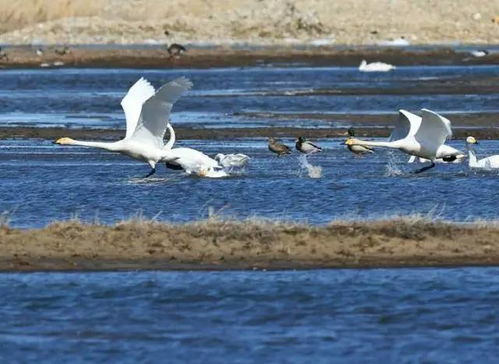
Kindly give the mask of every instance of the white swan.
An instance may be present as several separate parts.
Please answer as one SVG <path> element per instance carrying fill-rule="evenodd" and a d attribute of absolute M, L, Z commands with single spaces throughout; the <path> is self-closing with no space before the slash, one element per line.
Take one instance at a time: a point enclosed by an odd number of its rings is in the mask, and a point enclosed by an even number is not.
<path fill-rule="evenodd" d="M 245 166 L 248 162 L 250 158 L 250 157 L 246 155 L 241 153 L 233 154 L 225 154 L 219 153 L 213 158 L 217 161 L 218 161 L 221 166 L 225 168 L 241 168 Z"/>
<path fill-rule="evenodd" d="M 146 162 L 150 165 L 151 170 L 145 177 L 151 176 L 156 170 L 156 164 L 161 161 L 173 162 L 177 159 L 169 149 L 165 149 L 163 139 L 167 126 L 171 109 L 173 105 L 183 93 L 192 87 L 192 83 L 187 78 L 181 77 L 166 84 L 156 91 L 150 83 L 143 78 L 139 79 L 129 90 L 121 102 L 126 118 L 126 134 L 124 139 L 114 142 L 100 142 L 80 141 L 65 137 L 59 139 L 54 143 L 64 145 L 72 145 L 94 147 L 124 154 L 138 160 Z"/>
<path fill-rule="evenodd" d="M 422 109 L 422 118 L 417 128 L 416 123 L 412 122 L 414 114 L 408 113 L 404 110 L 400 110 L 401 117 L 399 117 L 399 121 L 390 138 L 390 141 L 364 141 L 353 138 L 349 138 L 345 143 L 348 145 L 358 145 L 386 147 L 394 149 L 398 149 L 408 154 L 427 159 L 431 161 L 431 166 L 426 166 L 414 172 L 418 173 L 434 167 L 439 148 L 443 145 L 446 139 L 452 135 L 450 121 L 434 112 L 426 109 Z"/>
<path fill-rule="evenodd" d="M 164 150 L 168 152 L 170 157 L 174 160 L 167 160 L 165 164 L 167 168 L 174 169 L 183 169 L 188 174 L 196 174 L 199 176 L 213 178 L 227 177 L 229 175 L 218 162 L 201 152 L 191 148 L 187 148 L 183 147 L 179 148 L 173 148 L 176 138 L 174 130 L 170 123 L 168 122 L 167 127 L 170 133 L 170 137 L 168 141 L 164 146 Z"/>
<path fill-rule="evenodd" d="M 469 168 L 488 169 L 499 169 L 499 155 L 495 155 L 485 158 L 478 160 L 474 149 L 474 145 L 479 143 L 474 137 L 470 136 L 466 138 L 466 143 L 469 155 Z"/>
<path fill-rule="evenodd" d="M 366 60 L 362 60 L 361 64 L 359 66 L 359 71 L 364 72 L 387 72 L 392 70 L 396 68 L 396 67 L 390 64 L 379 62 L 367 63 Z"/>
<path fill-rule="evenodd" d="M 408 135 L 414 135 L 421 125 L 421 117 L 406 110 L 399 110 L 399 117 L 395 128 L 392 132 L 388 140 L 391 141 L 402 139 Z M 466 156 L 463 152 L 455 148 L 445 144 L 444 144 L 438 148 L 435 163 L 461 163 Z M 412 163 L 416 161 L 417 157 L 412 155 L 407 163 Z M 420 163 L 429 162 L 431 161 L 422 157 L 418 158 Z M 445 122 L 448 122 L 449 128 L 451 127 L 450 121 L 447 119 L 442 117 Z"/>

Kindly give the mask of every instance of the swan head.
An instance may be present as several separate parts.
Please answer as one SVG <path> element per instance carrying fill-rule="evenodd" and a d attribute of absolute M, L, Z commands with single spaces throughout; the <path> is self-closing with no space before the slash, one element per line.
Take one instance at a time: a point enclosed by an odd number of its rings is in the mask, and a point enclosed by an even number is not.
<path fill-rule="evenodd" d="M 466 139 L 466 143 L 469 144 L 478 144 L 478 141 L 472 136 L 468 136 Z"/>
<path fill-rule="evenodd" d="M 67 137 L 63 137 L 58 139 L 53 143 L 63 145 L 73 144 L 74 142 L 75 141 L 71 138 Z"/>
<path fill-rule="evenodd" d="M 214 159 L 219 162 L 225 157 L 225 155 L 221 153 L 219 153 L 215 155 Z"/>

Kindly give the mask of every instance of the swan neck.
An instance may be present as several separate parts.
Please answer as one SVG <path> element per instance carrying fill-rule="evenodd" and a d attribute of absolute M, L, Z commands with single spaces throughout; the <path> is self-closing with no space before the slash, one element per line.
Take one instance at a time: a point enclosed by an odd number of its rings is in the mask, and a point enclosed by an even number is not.
<path fill-rule="evenodd" d="M 475 151 L 473 147 L 469 144 L 467 144 L 468 153 L 469 161 L 469 166 L 472 167 L 478 166 L 478 163 Z"/>
<path fill-rule="evenodd" d="M 75 140 L 70 144 L 73 145 L 91 147 L 103 149 L 110 151 L 118 151 L 120 150 L 118 142 L 103 142 L 83 141 Z"/>
<path fill-rule="evenodd" d="M 398 148 L 398 146 L 397 141 L 388 142 L 384 141 L 368 141 L 360 140 L 356 139 L 354 145 L 357 145 L 369 146 L 378 147 Z"/>
<path fill-rule="evenodd" d="M 167 129 L 169 130 L 170 136 L 168 142 L 165 144 L 164 149 L 171 149 L 173 146 L 176 140 L 176 138 L 174 130 L 170 123 L 167 124 Z"/>

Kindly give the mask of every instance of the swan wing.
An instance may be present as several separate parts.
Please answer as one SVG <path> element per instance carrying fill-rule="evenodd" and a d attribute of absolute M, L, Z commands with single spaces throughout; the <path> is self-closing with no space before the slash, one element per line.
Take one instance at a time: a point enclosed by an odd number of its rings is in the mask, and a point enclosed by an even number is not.
<path fill-rule="evenodd" d="M 439 148 L 443 145 L 445 141 L 452 133 L 450 127 L 450 121 L 438 114 L 428 109 L 422 109 L 422 116 L 421 125 L 415 133 L 414 137 L 419 144 L 430 154 L 436 156 Z"/>
<path fill-rule="evenodd" d="M 406 137 L 415 135 L 421 124 L 421 117 L 403 109 L 399 109 L 399 115 L 395 127 L 392 132 L 389 138 L 389 141 L 394 141 L 406 138 Z"/>
<path fill-rule="evenodd" d="M 174 103 L 188 90 L 192 87 L 192 82 L 186 78 L 182 77 L 165 84 L 151 97 L 143 104 L 141 112 L 136 129 L 131 138 L 149 143 L 153 142 L 157 147 L 162 148 L 164 144 L 163 139 L 169 120 L 170 112 Z"/>
<path fill-rule="evenodd" d="M 130 88 L 125 96 L 121 101 L 121 105 L 125 114 L 126 122 L 126 134 L 125 139 L 131 136 L 135 130 L 139 119 L 144 102 L 155 94 L 155 89 L 146 79 L 142 77 Z"/>
<path fill-rule="evenodd" d="M 181 166 L 185 170 L 189 172 L 194 172 L 196 173 L 202 170 L 213 169 L 220 169 L 221 167 L 219 163 L 205 154 L 197 150 L 190 148 L 180 147 L 182 148 L 174 148 L 170 150 L 171 155 L 176 158 L 175 163 Z"/>

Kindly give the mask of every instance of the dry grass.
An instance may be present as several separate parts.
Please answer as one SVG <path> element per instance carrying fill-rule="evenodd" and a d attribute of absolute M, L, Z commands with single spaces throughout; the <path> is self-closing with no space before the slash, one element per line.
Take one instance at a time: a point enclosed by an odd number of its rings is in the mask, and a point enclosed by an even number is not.
<path fill-rule="evenodd" d="M 208 40 L 212 41 L 243 40 L 259 41 L 270 40 L 325 38 L 333 39 L 338 43 L 362 44 L 404 35 L 415 43 L 451 41 L 493 43 L 498 41 L 497 24 L 491 20 L 499 14 L 499 1 L 435 0 L 345 0 L 341 1 L 319 0 L 235 0 L 217 1 L 195 0 L 32 0 L 0 0 L 0 32 L 26 29 L 18 33 L 2 37 L 12 43 L 16 38 L 20 43 L 35 39 L 51 43 L 77 41 L 81 43 L 139 42 L 149 39 L 164 39 L 163 30 L 168 30 L 173 38 L 179 40 Z M 42 27 L 34 25 L 39 23 L 47 23 Z"/>
<path fill-rule="evenodd" d="M 261 220 L 231 221 L 214 218 L 192 223 L 178 225 L 137 219 L 119 223 L 113 226 L 83 223 L 76 220 L 54 223 L 42 229 L 24 230 L 12 229 L 5 225 L 0 230 L 0 270 L 73 269 L 174 269 L 179 268 L 198 269 L 207 267 L 216 269 L 262 267 L 277 268 L 377 266 L 499 264 L 499 227 L 496 223 L 461 225 L 431 221 L 417 216 L 382 221 L 362 222 L 334 222 L 327 226 L 318 226 Z"/>

